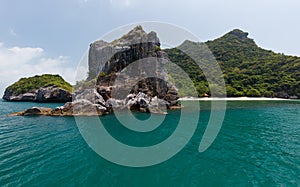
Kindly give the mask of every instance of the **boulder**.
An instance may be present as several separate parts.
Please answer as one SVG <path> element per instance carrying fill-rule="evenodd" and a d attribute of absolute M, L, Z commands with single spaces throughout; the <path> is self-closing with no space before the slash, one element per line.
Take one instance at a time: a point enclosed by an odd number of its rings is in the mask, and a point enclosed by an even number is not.
<path fill-rule="evenodd" d="M 99 104 L 103 106 L 105 106 L 105 101 L 101 95 L 97 91 L 94 87 L 93 89 L 87 89 L 85 90 L 81 93 L 75 96 L 75 100 L 79 100 L 84 99 L 89 101 L 94 104 Z"/>
<path fill-rule="evenodd" d="M 67 102 L 72 100 L 72 98 L 71 93 L 64 89 L 57 87 L 51 86 L 47 86 L 49 87 L 44 87 L 35 91 L 36 96 L 35 97 L 34 101 L 39 102 Z"/>
<path fill-rule="evenodd" d="M 162 99 L 160 99 L 156 96 L 152 98 L 150 103 L 149 104 L 149 110 L 151 113 L 162 114 L 167 114 L 166 109 L 168 108 L 169 104 L 168 102 Z"/>
<path fill-rule="evenodd" d="M 52 110 L 51 108 L 37 107 L 33 107 L 31 108 L 26 110 L 22 112 L 19 112 L 15 113 L 9 115 L 11 116 L 27 116 L 42 115 L 51 115 Z"/>
<path fill-rule="evenodd" d="M 106 107 L 110 108 L 121 109 L 119 108 L 124 108 L 124 102 L 123 100 L 119 100 L 114 98 L 111 98 L 107 100 L 106 103 Z"/>

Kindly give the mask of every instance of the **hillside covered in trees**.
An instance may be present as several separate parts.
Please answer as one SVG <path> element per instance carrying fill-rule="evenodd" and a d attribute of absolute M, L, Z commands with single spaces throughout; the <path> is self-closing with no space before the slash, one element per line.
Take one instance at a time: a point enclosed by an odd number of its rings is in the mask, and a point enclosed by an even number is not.
<path fill-rule="evenodd" d="M 21 101 L 44 102 L 67 102 L 72 100 L 71 92 L 73 91 L 73 87 L 60 76 L 58 75 L 45 74 L 41 75 L 37 75 L 32 77 L 22 78 L 18 81 L 7 87 L 2 98 L 7 101 Z"/>
<path fill-rule="evenodd" d="M 38 75 L 31 77 L 26 78 L 22 78 L 18 81 L 9 86 L 6 90 L 8 90 L 13 93 L 16 94 L 22 94 L 28 92 L 34 91 L 43 87 L 53 86 L 62 88 L 72 93 L 73 89 L 72 85 L 67 82 L 59 75 L 44 74 L 42 75 Z"/>
<path fill-rule="evenodd" d="M 223 73 L 226 85 L 227 95 L 229 97 L 249 96 L 250 97 L 272 97 L 291 98 L 300 97 L 300 58 L 295 56 L 289 56 L 260 48 L 252 39 L 248 38 L 248 33 L 236 29 L 215 40 L 204 42 L 213 54 L 221 68 Z M 200 97 L 210 93 L 208 84 L 203 73 L 196 63 L 186 54 L 179 50 L 184 44 L 185 48 L 196 43 L 191 41 L 185 41 L 179 48 L 165 49 L 171 61 L 181 67 L 190 77 L 193 81 L 198 93 Z"/>

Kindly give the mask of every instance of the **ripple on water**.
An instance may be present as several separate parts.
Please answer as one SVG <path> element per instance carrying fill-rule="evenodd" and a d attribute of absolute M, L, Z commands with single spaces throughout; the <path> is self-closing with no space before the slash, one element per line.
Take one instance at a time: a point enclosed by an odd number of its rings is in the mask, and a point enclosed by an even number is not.
<path fill-rule="evenodd" d="M 32 106 L 41 104 L 23 103 L 15 103 L 1 102 L 0 107 L 0 185 L 17 186 L 15 185 L 34 186 L 44 185 L 53 186 L 68 186 L 72 185 L 87 186 L 95 185 L 108 186 L 216 186 L 271 186 L 275 185 L 300 186 L 300 102 L 242 102 L 228 102 L 228 108 L 223 126 L 217 138 L 210 148 L 202 154 L 197 151 L 209 117 L 209 110 L 205 109 L 201 114 L 201 120 L 193 137 L 186 147 L 170 160 L 155 166 L 144 168 L 131 168 L 119 166 L 103 159 L 91 150 L 81 137 L 73 118 L 67 117 L 6 117 L 7 113 L 23 110 Z M 153 135 L 147 134 L 144 138 L 128 132 L 122 127 L 111 126 L 115 119 L 109 115 L 103 120 L 108 122 L 106 129 L 114 135 L 118 135 L 120 140 L 138 145 L 156 143 L 161 141 L 161 137 L 167 137 L 174 131 L 174 127 L 162 126 Z M 178 118 L 178 112 L 169 112 L 169 118 Z M 51 108 L 59 104 L 49 104 Z"/>

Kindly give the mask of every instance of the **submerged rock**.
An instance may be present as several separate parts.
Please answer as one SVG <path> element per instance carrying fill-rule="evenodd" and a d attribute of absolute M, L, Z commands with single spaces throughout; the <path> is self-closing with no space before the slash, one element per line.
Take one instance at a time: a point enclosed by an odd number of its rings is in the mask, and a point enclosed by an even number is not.
<path fill-rule="evenodd" d="M 37 107 L 33 107 L 24 111 L 11 114 L 8 116 L 27 116 L 42 115 L 52 115 L 52 110 L 51 108 Z"/>

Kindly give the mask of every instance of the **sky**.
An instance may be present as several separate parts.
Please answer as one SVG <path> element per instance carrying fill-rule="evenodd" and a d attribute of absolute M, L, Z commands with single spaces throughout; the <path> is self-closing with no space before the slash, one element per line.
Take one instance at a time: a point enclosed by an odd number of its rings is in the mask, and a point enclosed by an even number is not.
<path fill-rule="evenodd" d="M 249 33 L 249 37 L 254 39 L 259 46 L 278 52 L 293 55 L 300 56 L 300 0 L 294 0 L 197 0 L 81 0 L 28 0 L 24 1 L 18 0 L 0 0 L 0 96 L 6 87 L 21 78 L 45 73 L 60 74 L 67 81 L 75 84 L 75 73 L 79 63 L 88 50 L 89 44 L 115 29 L 124 25 L 149 21 L 158 21 L 177 25 L 191 32 L 203 41 L 215 39 L 236 28 L 241 29 Z"/>

